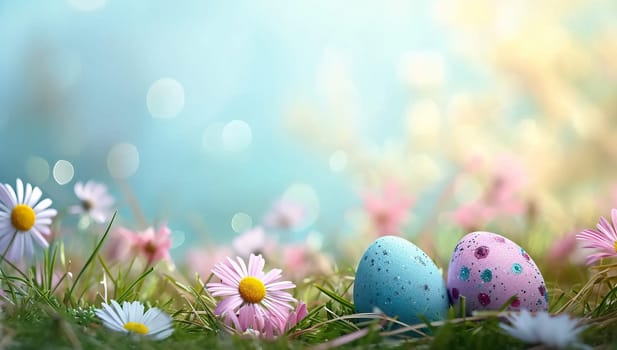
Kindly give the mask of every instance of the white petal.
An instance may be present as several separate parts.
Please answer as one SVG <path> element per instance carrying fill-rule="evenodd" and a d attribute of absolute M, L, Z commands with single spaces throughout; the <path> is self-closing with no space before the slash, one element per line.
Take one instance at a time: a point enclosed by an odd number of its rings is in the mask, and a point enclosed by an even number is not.
<path fill-rule="evenodd" d="M 111 302 L 116 314 L 119 316 L 121 324 L 123 325 L 127 323 L 128 321 L 128 316 L 123 307 L 120 306 L 115 300 L 111 300 Z"/>
<path fill-rule="evenodd" d="M 2 204 L 2 207 L 6 209 L 13 206 L 14 204 L 5 185 L 4 184 L 0 184 L 0 204 Z"/>
<path fill-rule="evenodd" d="M 74 187 L 74 191 L 77 197 L 81 200 L 83 196 L 83 186 L 82 182 L 77 182 Z"/>
<path fill-rule="evenodd" d="M 57 210 L 52 208 L 51 208 L 40 211 L 37 211 L 36 213 L 37 218 L 43 218 L 47 217 L 52 218 L 56 216 L 57 214 Z"/>
<path fill-rule="evenodd" d="M 16 187 L 17 201 L 19 203 L 24 203 L 24 189 L 23 182 L 18 178 L 16 183 L 17 183 Z"/>
<path fill-rule="evenodd" d="M 5 184 L 5 187 L 13 205 L 14 206 L 18 204 L 17 197 L 14 190 L 11 185 L 7 184 Z"/>
<path fill-rule="evenodd" d="M 109 305 L 103 303 L 103 309 L 95 309 L 95 313 L 103 322 L 104 326 L 113 330 L 117 331 L 128 332 L 123 326 L 120 322 L 117 315 Z"/>
<path fill-rule="evenodd" d="M 168 328 L 168 329 L 149 335 L 151 338 L 156 340 L 160 340 L 164 339 L 168 337 L 173 333 L 174 329 L 172 328 Z"/>
<path fill-rule="evenodd" d="M 40 213 L 38 212 L 42 212 L 45 209 L 51 206 L 53 202 L 52 201 L 51 199 L 47 198 L 46 198 L 41 201 L 33 208 L 35 212 Z"/>
<path fill-rule="evenodd" d="M 32 241 L 32 235 L 25 235 L 21 241 L 22 248 L 21 246 L 22 252 L 23 250 L 22 256 L 29 258 L 33 256 L 34 254 L 34 247 Z"/>
<path fill-rule="evenodd" d="M 26 184 L 26 185 L 24 197 L 24 202 L 26 205 L 29 201 L 30 197 L 32 193 L 32 185 L 29 183 Z"/>
<path fill-rule="evenodd" d="M 35 205 L 40 199 L 42 195 L 42 191 L 38 188 L 40 187 L 35 186 L 32 191 L 32 192 L 29 203 L 27 203 L 29 206 L 34 207 Z"/>
<path fill-rule="evenodd" d="M 35 226 L 30 231 L 30 235 L 41 247 L 45 248 L 49 247 L 49 243 L 48 242 L 42 235 Z"/>

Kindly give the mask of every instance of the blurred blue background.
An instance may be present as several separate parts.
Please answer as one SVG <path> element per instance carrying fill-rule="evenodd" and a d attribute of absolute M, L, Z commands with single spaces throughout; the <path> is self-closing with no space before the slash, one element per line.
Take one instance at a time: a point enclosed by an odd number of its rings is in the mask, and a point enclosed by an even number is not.
<path fill-rule="evenodd" d="M 42 187 L 60 209 L 77 202 L 71 190 L 75 182 L 93 179 L 107 183 L 117 199 L 125 223 L 133 220 L 124 188 L 130 188 L 141 207 L 148 224 L 167 219 L 172 228 L 183 232 L 187 243 L 198 241 L 206 234 L 223 241 L 236 234 L 229 223 L 236 212 L 247 213 L 256 225 L 274 201 L 292 186 L 291 194 L 306 202 L 316 221 L 302 227 L 293 239 L 301 239 L 303 234 L 316 227 L 335 232 L 344 230 L 344 210 L 360 202 L 345 173 L 345 159 L 333 168 L 327 155 L 315 152 L 288 132 L 284 115 L 298 103 L 327 108 L 328 77 L 349 66 L 357 84 L 352 89 L 360 105 L 356 126 L 365 138 L 378 141 L 400 134 L 399 119 L 408 93 L 398 76 L 397 65 L 402 54 L 410 50 L 446 50 L 449 41 L 432 19 L 428 2 L 391 1 L 361 4 L 351 1 L 321 1 L 301 2 L 138 1 L 73 0 L 37 2 L 17 1 L 0 3 L 0 140 L 1 181 L 12 183 L 17 176 Z"/>
<path fill-rule="evenodd" d="M 14 183 L 17 176 L 41 187 L 60 211 L 78 202 L 72 190 L 77 181 L 97 180 L 106 183 L 117 200 L 121 224 L 138 230 L 167 220 L 174 233 L 176 255 L 193 245 L 208 241 L 227 242 L 260 221 L 281 196 L 303 205 L 308 216 L 294 232 L 281 236 L 288 242 L 301 242 L 310 232 L 319 231 L 325 239 L 374 230 L 362 213 L 363 195 L 395 180 L 416 201 L 404 232 L 408 236 L 448 225 L 448 211 L 481 196 L 480 180 L 440 201 L 440 192 L 471 159 L 513 152 L 535 173 L 528 193 L 559 193 L 573 182 L 597 176 L 596 167 L 579 165 L 571 157 L 579 150 L 616 154 L 613 142 L 598 146 L 588 140 L 606 140 L 610 137 L 588 137 L 613 126 L 616 28 L 614 6 L 609 0 L 591 6 L 580 2 L 455 0 L 362 2 L 354 1 L 183 1 L 56 0 L 43 2 L 1 1 L 0 11 L 0 182 Z M 575 170 L 591 169 L 578 177 L 563 169 L 569 165 Z M 593 159 L 581 151 L 580 161 Z M 613 180 L 608 169 L 603 181 Z"/>

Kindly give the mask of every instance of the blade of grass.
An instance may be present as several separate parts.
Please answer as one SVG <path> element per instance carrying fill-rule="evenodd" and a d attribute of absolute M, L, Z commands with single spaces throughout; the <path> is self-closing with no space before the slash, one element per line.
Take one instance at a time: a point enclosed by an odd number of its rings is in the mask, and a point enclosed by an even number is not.
<path fill-rule="evenodd" d="M 53 278 L 56 260 L 57 258 L 58 249 L 58 245 L 56 244 L 55 243 L 54 248 L 52 254 L 46 257 L 50 259 L 46 262 L 47 270 L 47 284 L 46 288 L 47 290 L 51 290 L 52 288 Z"/>
<path fill-rule="evenodd" d="M 112 284 L 114 285 L 114 289 L 116 287 L 117 283 L 116 279 L 114 279 L 109 267 L 102 257 L 99 254 L 98 256 L 98 260 L 101 265 L 103 268 L 107 276 L 112 282 Z"/>
<path fill-rule="evenodd" d="M 318 285 L 314 285 L 318 290 L 332 299 L 336 301 L 346 308 L 351 312 L 355 312 L 354 311 L 355 308 L 353 304 L 335 292 L 324 288 Z"/>
<path fill-rule="evenodd" d="M 90 256 L 80 271 L 74 281 L 72 286 L 66 294 L 64 299 L 65 303 L 69 303 L 73 304 L 72 299 L 72 294 L 78 283 L 80 279 L 90 265 L 94 260 L 100 250 L 110 231 L 112 225 L 114 221 L 117 214 L 117 209 L 111 218 L 109 223 L 101 239 L 98 243 Z"/>
<path fill-rule="evenodd" d="M 132 292 L 136 285 L 142 281 L 148 275 L 154 271 L 154 267 L 150 267 L 149 269 L 144 272 L 134 281 L 133 282 L 116 300 L 119 302 L 123 301 L 129 294 L 131 292 Z"/>

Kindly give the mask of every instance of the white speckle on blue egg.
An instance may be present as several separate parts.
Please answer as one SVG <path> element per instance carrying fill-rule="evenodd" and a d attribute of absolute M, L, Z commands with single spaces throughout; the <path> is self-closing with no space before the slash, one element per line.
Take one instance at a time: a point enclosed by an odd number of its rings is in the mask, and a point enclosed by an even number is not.
<path fill-rule="evenodd" d="M 354 285 L 354 302 L 357 313 L 373 312 L 375 306 L 386 314 L 408 324 L 415 324 L 422 323 L 421 315 L 430 321 L 441 320 L 447 313 L 449 305 L 445 283 L 440 271 L 431 259 L 420 249 L 412 243 L 402 238 L 394 236 L 383 236 L 373 242 L 364 253 L 358 265 Z"/>

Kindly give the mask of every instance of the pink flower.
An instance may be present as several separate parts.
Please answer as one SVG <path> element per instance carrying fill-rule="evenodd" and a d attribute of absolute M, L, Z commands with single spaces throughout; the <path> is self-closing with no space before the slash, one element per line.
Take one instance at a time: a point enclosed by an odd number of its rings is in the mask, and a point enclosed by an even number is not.
<path fill-rule="evenodd" d="M 299 302 L 296 308 L 296 309 L 289 313 L 289 314 L 284 328 L 286 332 L 294 327 L 304 319 L 308 314 L 307 307 L 305 303 L 303 302 Z"/>
<path fill-rule="evenodd" d="M 565 261 L 569 259 L 572 254 L 577 248 L 577 236 L 571 233 L 569 233 L 564 236 L 556 239 L 553 243 L 549 249 L 547 254 L 549 259 L 548 260 L 549 262 L 553 262 L 560 265 Z"/>
<path fill-rule="evenodd" d="M 68 211 L 72 214 L 84 214 L 90 216 L 95 222 L 102 223 L 108 220 L 112 214 L 112 207 L 114 203 L 114 199 L 108 193 L 107 187 L 104 184 L 92 181 L 87 181 L 85 185 L 81 182 L 76 183 L 74 187 L 74 191 L 81 204 L 69 207 Z"/>
<path fill-rule="evenodd" d="M 296 272 L 301 270 L 305 270 L 310 259 L 310 253 L 308 247 L 305 245 L 300 244 L 298 245 L 288 245 L 283 248 L 283 255 L 284 265 L 291 271 Z"/>
<path fill-rule="evenodd" d="M 523 163 L 517 157 L 506 155 L 498 156 L 494 162 L 491 171 L 493 176 L 493 180 L 491 186 L 486 194 L 486 201 L 495 205 L 505 214 L 518 214 L 524 211 L 525 207 L 523 203 L 516 197 L 527 183 L 528 173 Z"/>
<path fill-rule="evenodd" d="M 330 272 L 330 263 L 327 257 L 320 252 L 321 251 L 313 250 L 308 244 L 293 244 L 283 246 L 282 250 L 283 254 L 283 264 L 286 268 L 286 276 L 290 277 L 293 280 L 299 280 L 309 275 L 326 273 Z"/>
<path fill-rule="evenodd" d="M 488 222 L 502 215 L 517 215 L 522 213 L 526 210 L 526 206 L 523 200 L 519 198 L 519 194 L 525 186 L 527 179 L 527 173 L 524 166 L 520 160 L 514 156 L 502 155 L 493 160 L 492 164 L 486 165 L 479 158 L 473 158 L 464 168 L 466 172 L 478 173 L 487 172 L 489 179 L 489 185 L 480 198 L 474 201 L 468 202 L 460 206 L 454 211 L 453 216 L 455 222 L 467 230 L 475 229 L 479 228 Z"/>
<path fill-rule="evenodd" d="M 480 202 L 472 202 L 463 205 L 456 209 L 454 213 L 454 219 L 456 223 L 465 228 L 469 229 L 477 227 L 479 223 L 483 223 L 489 221 L 494 215 L 494 208 L 487 206 Z"/>
<path fill-rule="evenodd" d="M 267 336 L 272 337 L 283 332 L 283 327 L 288 323 L 290 311 L 294 309 L 290 303 L 297 301 L 288 293 L 283 290 L 295 288 L 294 283 L 287 281 L 278 281 L 281 277 L 281 270 L 276 268 L 264 274 L 265 261 L 261 255 L 257 256 L 251 254 L 247 266 L 242 258 L 237 257 L 235 261 L 228 257 L 226 262 L 217 263 L 212 272 L 220 279 L 222 283 L 215 282 L 207 283 L 206 288 L 213 297 L 225 297 L 217 305 L 214 311 L 215 314 L 223 317 L 226 323 L 242 333 L 251 329 Z"/>
<path fill-rule="evenodd" d="M 171 231 L 169 229 L 166 225 L 161 225 L 156 234 L 151 226 L 142 232 L 133 232 L 124 228 L 119 228 L 118 231 L 122 231 L 129 241 L 132 248 L 147 258 L 148 266 L 161 260 L 165 260 L 171 264 L 171 258 L 169 254 L 169 250 L 172 244 L 170 236 Z"/>
<path fill-rule="evenodd" d="M 120 227 L 111 231 L 105 246 L 105 255 L 108 260 L 116 262 L 122 261 L 126 261 L 131 254 L 132 247 L 131 246 L 131 238 L 134 234 L 133 232 L 123 227 Z"/>
<path fill-rule="evenodd" d="M 401 227 L 407 218 L 407 214 L 413 203 L 413 200 L 402 192 L 398 185 L 394 183 L 389 183 L 378 193 L 369 193 L 364 196 L 364 206 L 379 234 L 377 235 L 400 234 Z"/>
<path fill-rule="evenodd" d="M 601 217 L 597 225 L 597 230 L 593 229 L 588 229 L 583 231 L 576 236 L 578 240 L 584 241 L 587 245 L 583 246 L 583 248 L 589 248 L 598 249 L 599 251 L 588 256 L 585 262 L 590 265 L 605 257 L 613 257 L 617 256 L 617 209 L 612 209 L 611 214 L 612 224 L 607 221 L 604 217 Z"/>
<path fill-rule="evenodd" d="M 202 279 L 205 280 L 210 276 L 212 270 L 217 262 L 224 260 L 227 256 L 231 255 L 231 250 L 223 246 L 219 247 L 209 247 L 205 249 L 191 249 L 187 252 L 186 259 L 186 263 L 189 271 L 197 272 Z"/>
<path fill-rule="evenodd" d="M 275 203 L 268 213 L 264 216 L 263 222 L 264 226 L 271 229 L 290 230 L 296 229 L 302 222 L 305 216 L 305 211 L 303 207 L 297 203 L 283 199 Z"/>
<path fill-rule="evenodd" d="M 232 240 L 232 246 L 235 252 L 241 257 L 246 258 L 251 254 L 257 254 L 264 253 L 273 248 L 274 242 L 267 237 L 266 233 L 262 227 L 258 226 L 244 232 Z"/>

